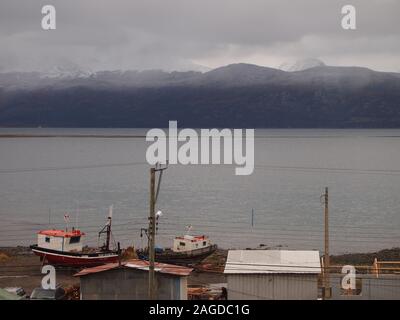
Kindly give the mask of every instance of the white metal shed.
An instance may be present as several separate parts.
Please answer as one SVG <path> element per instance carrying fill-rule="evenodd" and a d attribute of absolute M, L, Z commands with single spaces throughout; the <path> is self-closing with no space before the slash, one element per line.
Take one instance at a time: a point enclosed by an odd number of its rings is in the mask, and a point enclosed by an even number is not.
<path fill-rule="evenodd" d="M 272 250 L 229 250 L 228 256 L 224 272 L 227 276 L 228 290 L 228 299 L 237 300 L 243 300 L 250 299 L 285 300 L 289 299 L 296 300 L 312 300 L 318 298 L 318 280 L 321 270 L 319 251 Z"/>

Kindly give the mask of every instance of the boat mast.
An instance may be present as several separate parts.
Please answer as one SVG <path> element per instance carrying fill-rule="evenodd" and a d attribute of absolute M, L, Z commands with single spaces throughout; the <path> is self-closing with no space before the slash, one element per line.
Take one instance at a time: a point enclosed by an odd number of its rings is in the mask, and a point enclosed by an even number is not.
<path fill-rule="evenodd" d="M 75 229 L 78 230 L 79 212 L 80 214 L 79 210 L 80 212 L 80 207 L 79 200 L 77 200 L 76 203 L 77 207 L 76 208 L 75 226 Z"/>
<path fill-rule="evenodd" d="M 109 208 L 109 213 L 106 224 L 105 225 L 101 230 L 98 235 L 100 241 L 100 238 L 101 234 L 106 233 L 106 242 L 104 246 L 103 245 L 102 250 L 108 251 L 110 250 L 111 234 L 112 217 L 113 211 L 113 206 L 112 204 Z"/>
<path fill-rule="evenodd" d="M 106 242 L 106 249 L 108 252 L 110 248 L 111 230 L 112 218 L 113 210 L 113 206 L 112 204 L 109 208 L 109 214 L 107 224 L 107 229 L 106 233 L 107 235 Z"/>

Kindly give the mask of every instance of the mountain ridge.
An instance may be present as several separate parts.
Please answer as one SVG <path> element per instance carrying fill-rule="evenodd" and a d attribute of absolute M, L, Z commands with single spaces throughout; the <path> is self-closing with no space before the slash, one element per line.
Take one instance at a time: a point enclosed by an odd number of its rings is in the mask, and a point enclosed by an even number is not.
<path fill-rule="evenodd" d="M 60 84 L 67 84 L 71 86 L 92 85 L 103 83 L 110 85 L 139 87 L 185 85 L 213 85 L 218 84 L 226 86 L 245 85 L 269 84 L 274 81 L 299 80 L 305 75 L 310 76 L 310 74 L 318 72 L 315 76 L 334 77 L 341 78 L 355 72 L 373 75 L 392 75 L 400 77 L 400 73 L 375 71 L 364 67 L 343 67 L 322 65 L 298 71 L 284 71 L 279 69 L 244 63 L 237 63 L 216 68 L 207 72 L 189 71 L 175 71 L 169 72 L 156 69 L 139 71 L 134 70 L 120 71 L 122 70 L 104 71 L 99 71 L 92 73 L 76 72 L 78 73 L 63 74 L 58 77 L 54 75 L 49 75 L 37 72 L 18 72 L 0 73 L 0 88 L 6 89 L 10 87 L 17 88 L 38 88 Z"/>
<path fill-rule="evenodd" d="M 179 125 L 189 127 L 248 127 L 261 128 L 322 127 L 355 128 L 400 127 L 400 73 L 377 72 L 367 68 L 353 67 L 318 66 L 300 71 L 288 72 L 277 69 L 248 64 L 233 64 L 202 73 L 194 71 L 176 72 L 166 72 L 158 70 L 138 71 L 101 71 L 86 77 L 43 78 L 40 73 L 0 73 L 0 126 L 47 127 L 166 127 L 169 120 L 178 120 Z"/>

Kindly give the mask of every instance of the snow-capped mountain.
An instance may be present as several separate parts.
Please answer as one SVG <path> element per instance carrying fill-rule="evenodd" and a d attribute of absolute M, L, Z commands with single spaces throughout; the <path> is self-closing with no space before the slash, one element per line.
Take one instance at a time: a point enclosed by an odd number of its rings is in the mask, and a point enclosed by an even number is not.
<path fill-rule="evenodd" d="M 325 66 L 324 62 L 318 59 L 314 58 L 306 58 L 308 59 L 303 59 L 293 62 L 286 62 L 280 65 L 279 68 L 280 69 L 284 71 L 290 72 L 301 71 L 317 67 Z"/>
<path fill-rule="evenodd" d="M 176 119 L 185 126 L 198 128 L 221 127 L 256 128 L 267 127 L 298 128 L 333 127 L 400 128 L 400 74 L 374 71 L 366 68 L 352 67 L 318 66 L 301 71 L 291 72 L 248 64 L 233 64 L 205 72 L 167 72 L 160 70 L 134 71 L 99 71 L 87 77 L 79 70 L 54 69 L 55 78 L 45 77 L 39 73 L 0 73 L 0 126 L 59 127 L 163 127 L 171 119 Z"/>
<path fill-rule="evenodd" d="M 79 66 L 73 65 L 69 65 L 67 66 L 55 66 L 44 72 L 41 75 L 42 78 L 60 78 L 58 79 L 67 78 L 86 78 L 90 77 L 93 73 L 91 70 L 80 68 Z"/>

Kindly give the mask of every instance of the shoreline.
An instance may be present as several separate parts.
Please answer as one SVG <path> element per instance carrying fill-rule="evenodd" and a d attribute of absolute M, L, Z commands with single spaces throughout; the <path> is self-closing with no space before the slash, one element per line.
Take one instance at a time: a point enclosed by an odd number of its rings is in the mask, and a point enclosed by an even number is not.
<path fill-rule="evenodd" d="M 357 265 L 356 261 L 363 263 L 370 261 L 370 259 L 377 257 L 379 261 L 381 259 L 396 260 L 394 259 L 400 260 L 400 247 L 393 247 L 376 251 L 364 252 L 349 252 L 337 254 L 332 254 L 329 256 L 337 262 L 343 261 L 343 263 L 347 263 L 353 261 L 354 265 Z M 11 256 L 23 255 L 27 255 L 32 254 L 30 247 L 25 245 L 19 245 L 15 246 L 0 246 L 0 253 L 5 253 Z M 260 247 L 240 249 L 236 248 L 224 248 L 220 247 L 217 251 L 220 256 L 222 252 L 226 255 L 229 250 L 281 250 L 279 249 L 286 250 L 283 248 L 276 248 Z M 0 266 L 2 261 L 0 259 Z"/>
<path fill-rule="evenodd" d="M 0 247 L 0 288 L 9 287 L 21 287 L 29 294 L 40 285 L 43 276 L 41 272 L 41 263 L 38 256 L 34 255 L 30 248 L 25 246 L 18 246 L 14 247 Z M 211 255 L 195 266 L 193 271 L 188 278 L 188 285 L 193 286 L 198 286 L 201 284 L 218 284 L 227 283 L 223 270 L 226 260 L 228 250 L 219 248 L 216 252 Z M 400 248 L 393 248 L 367 253 L 350 253 L 339 255 L 331 255 L 331 265 L 337 267 L 350 264 L 356 266 L 372 266 L 374 259 L 390 261 L 400 260 Z M 79 270 L 74 268 L 61 268 L 57 270 L 57 283 L 66 288 L 80 287 L 79 279 L 73 276 Z M 365 269 L 361 268 L 358 272 L 363 273 Z"/>

